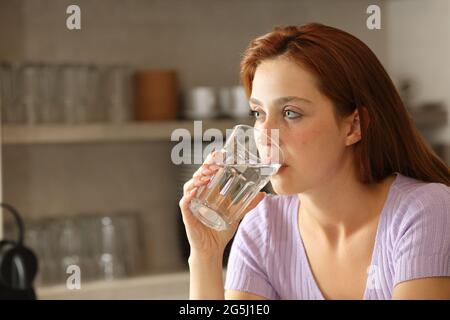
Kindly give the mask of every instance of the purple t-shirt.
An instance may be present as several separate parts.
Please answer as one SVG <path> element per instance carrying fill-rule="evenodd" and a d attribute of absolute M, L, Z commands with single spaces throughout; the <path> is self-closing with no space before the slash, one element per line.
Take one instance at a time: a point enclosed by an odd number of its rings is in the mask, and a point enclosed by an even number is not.
<path fill-rule="evenodd" d="M 450 187 L 439 183 L 427 183 L 396 173 L 396 178 L 391 186 L 379 220 L 371 263 L 367 270 L 368 276 L 364 295 L 364 299 L 390 299 L 394 288 L 398 283 L 413 279 L 437 276 L 450 276 Z M 298 210 L 300 201 L 298 195 L 282 196 L 269 194 L 255 208 L 244 217 L 235 236 L 228 261 L 225 288 L 247 292 L 271 299 L 324 299 L 312 273 L 298 228 Z"/>

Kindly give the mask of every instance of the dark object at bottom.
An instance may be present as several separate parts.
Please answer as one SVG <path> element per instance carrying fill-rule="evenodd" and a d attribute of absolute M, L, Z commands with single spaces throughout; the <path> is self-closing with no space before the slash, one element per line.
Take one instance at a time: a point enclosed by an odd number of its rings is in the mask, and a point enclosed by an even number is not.
<path fill-rule="evenodd" d="M 34 300 L 36 299 L 36 295 L 34 289 L 32 288 L 24 290 L 13 290 L 9 288 L 2 285 L 0 285 L 0 300 Z"/>

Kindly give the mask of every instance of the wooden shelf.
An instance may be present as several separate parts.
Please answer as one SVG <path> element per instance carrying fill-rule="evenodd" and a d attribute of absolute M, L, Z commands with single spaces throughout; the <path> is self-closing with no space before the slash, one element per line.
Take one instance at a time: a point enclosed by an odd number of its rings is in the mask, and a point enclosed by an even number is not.
<path fill-rule="evenodd" d="M 73 125 L 2 125 L 2 132 L 1 136 L 3 144 L 36 144 L 69 143 L 103 142 L 120 141 L 129 141 L 133 140 L 142 141 L 170 141 L 171 135 L 174 130 L 178 128 L 183 128 L 188 130 L 193 138 L 194 132 L 194 120 L 181 120 L 183 121 L 149 122 L 137 122 L 121 124 L 114 124 L 100 123 Z M 243 119 L 229 119 L 203 120 L 201 123 L 201 135 L 206 129 L 215 128 L 225 132 L 226 129 L 230 129 L 237 124 L 252 124 L 252 120 L 248 117 Z"/>

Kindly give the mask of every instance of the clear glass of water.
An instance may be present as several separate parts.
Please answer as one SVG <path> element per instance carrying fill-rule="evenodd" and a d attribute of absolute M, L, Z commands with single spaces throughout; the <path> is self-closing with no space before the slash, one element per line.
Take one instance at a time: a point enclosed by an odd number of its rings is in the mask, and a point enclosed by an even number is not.
<path fill-rule="evenodd" d="M 235 222 L 241 219 L 246 208 L 260 191 L 269 181 L 271 176 L 275 175 L 283 162 L 282 152 L 278 144 L 278 133 L 276 129 L 269 130 L 259 129 L 245 125 L 239 125 L 234 127 L 225 144 L 216 158 L 216 164 L 219 168 L 211 178 L 208 184 L 198 189 L 196 197 L 192 199 L 189 208 L 196 217 L 207 226 L 219 231 L 226 230 Z"/>

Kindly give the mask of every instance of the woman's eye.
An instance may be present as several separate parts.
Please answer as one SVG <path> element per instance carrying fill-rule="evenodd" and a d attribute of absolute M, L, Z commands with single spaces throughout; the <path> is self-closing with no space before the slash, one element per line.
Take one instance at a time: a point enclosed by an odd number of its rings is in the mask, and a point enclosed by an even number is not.
<path fill-rule="evenodd" d="M 294 119 L 299 117 L 302 116 L 298 113 L 291 110 L 285 110 L 284 113 L 285 116 L 290 119 Z"/>
<path fill-rule="evenodd" d="M 259 118 L 260 114 L 259 111 L 254 110 L 250 110 L 249 113 L 249 115 L 255 118 Z"/>

